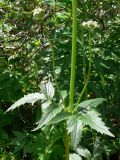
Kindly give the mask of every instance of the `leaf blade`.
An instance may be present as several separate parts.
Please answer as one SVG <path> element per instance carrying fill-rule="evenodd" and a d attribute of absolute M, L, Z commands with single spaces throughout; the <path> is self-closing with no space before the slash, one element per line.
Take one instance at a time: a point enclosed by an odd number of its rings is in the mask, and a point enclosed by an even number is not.
<path fill-rule="evenodd" d="M 70 154 L 69 159 L 72 160 L 82 160 L 82 159 L 78 154 L 72 153 L 74 154 Z"/>
<path fill-rule="evenodd" d="M 83 147 L 79 147 L 78 149 L 77 147 L 77 151 L 79 155 L 87 159 L 87 160 L 91 160 L 91 154 L 88 149 L 87 149 Z"/>
<path fill-rule="evenodd" d="M 49 81 L 46 83 L 42 83 L 41 86 L 41 90 L 44 95 L 46 98 L 46 99 L 51 98 L 53 98 L 55 91 L 55 90 L 51 82 Z"/>
<path fill-rule="evenodd" d="M 78 108 L 82 108 L 86 109 L 95 108 L 99 105 L 105 101 L 107 100 L 104 98 L 96 98 L 94 99 L 86 100 L 80 103 L 80 106 L 79 104 Z"/>
<path fill-rule="evenodd" d="M 53 107 L 51 108 L 44 114 L 43 115 L 39 121 L 37 122 L 38 126 L 31 131 L 35 131 L 43 127 L 43 126 L 48 124 L 56 115 L 62 111 L 62 106 L 60 106 L 56 108 Z"/>
<path fill-rule="evenodd" d="M 53 124 L 58 123 L 69 118 L 71 115 L 70 113 L 66 112 L 63 112 L 59 113 L 59 114 L 54 117 L 56 118 L 53 118 L 50 122 L 50 124 Z"/>
<path fill-rule="evenodd" d="M 108 127 L 106 127 L 104 122 L 103 122 L 99 116 L 101 114 L 97 114 L 99 113 L 93 110 L 90 111 L 87 112 L 87 113 L 80 115 L 81 117 L 82 122 L 86 125 L 89 125 L 91 128 L 97 130 L 95 131 L 102 133 L 100 134 L 105 134 L 110 136 L 113 137 L 115 136 L 110 132 Z"/>
<path fill-rule="evenodd" d="M 11 111 L 9 110 L 13 110 L 18 107 L 25 104 L 26 103 L 32 103 L 32 106 L 36 101 L 44 99 L 44 95 L 37 92 L 35 93 L 33 93 L 26 95 L 17 101 L 10 107 L 7 109 L 5 113 Z"/>
<path fill-rule="evenodd" d="M 83 125 L 82 127 L 82 122 L 79 118 L 78 116 L 74 115 L 72 116 L 68 119 L 67 124 L 68 133 L 70 133 L 71 137 L 71 145 L 76 152 L 77 148 L 77 147 L 80 141 L 82 135 L 82 131 Z"/>

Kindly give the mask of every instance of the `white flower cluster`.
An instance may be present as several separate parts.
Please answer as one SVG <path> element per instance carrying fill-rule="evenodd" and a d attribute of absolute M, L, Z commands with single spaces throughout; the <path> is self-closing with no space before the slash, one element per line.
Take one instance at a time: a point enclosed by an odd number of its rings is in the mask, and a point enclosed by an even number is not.
<path fill-rule="evenodd" d="M 43 8 L 38 7 L 40 8 L 35 8 L 33 12 L 33 16 L 36 16 L 40 14 L 40 12 L 41 14 L 43 10 L 41 9 Z"/>
<path fill-rule="evenodd" d="M 103 9 L 101 9 L 99 15 L 100 13 L 100 17 L 103 16 L 104 16 L 105 12 Z"/>
<path fill-rule="evenodd" d="M 96 21 L 90 20 L 91 21 L 84 22 L 83 21 L 82 26 L 89 29 L 93 29 L 98 27 L 98 23 Z"/>

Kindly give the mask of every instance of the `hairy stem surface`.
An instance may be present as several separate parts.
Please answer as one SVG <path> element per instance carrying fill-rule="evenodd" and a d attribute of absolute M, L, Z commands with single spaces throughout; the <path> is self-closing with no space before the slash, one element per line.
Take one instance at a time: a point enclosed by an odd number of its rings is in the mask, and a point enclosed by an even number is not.
<path fill-rule="evenodd" d="M 77 31 L 77 0 L 72 0 L 72 15 L 73 19 L 72 26 L 72 48 L 71 63 L 71 70 L 70 85 L 70 89 L 69 104 L 69 110 L 71 113 L 73 109 L 73 105 L 74 91 L 75 75 L 76 59 L 76 47 Z M 66 160 L 69 160 L 69 156 L 70 140 L 70 136 L 67 132 L 67 129 L 66 131 L 66 141 L 65 148 Z"/>
<path fill-rule="evenodd" d="M 73 16 L 72 31 L 72 49 L 71 64 L 71 71 L 70 86 L 70 90 L 69 105 L 69 109 L 72 113 L 73 107 L 74 90 L 75 76 L 76 58 L 76 47 L 77 31 L 77 0 L 72 0 L 72 6 Z"/>
<path fill-rule="evenodd" d="M 72 48 L 71 63 L 71 70 L 70 85 L 70 89 L 69 104 L 69 110 L 71 113 L 73 109 L 73 105 L 74 91 L 75 77 L 75 73 L 76 59 L 76 47 L 77 31 L 77 0 L 72 0 L 72 15 L 73 19 L 72 26 Z M 69 156 L 70 140 L 70 136 L 67 131 L 66 129 L 66 139 L 65 150 L 66 160 L 69 160 Z"/>

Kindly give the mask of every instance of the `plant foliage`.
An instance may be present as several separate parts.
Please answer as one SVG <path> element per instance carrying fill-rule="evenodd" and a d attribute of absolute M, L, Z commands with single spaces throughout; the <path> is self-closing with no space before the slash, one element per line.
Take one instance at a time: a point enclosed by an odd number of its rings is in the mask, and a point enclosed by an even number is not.
<path fill-rule="evenodd" d="M 82 114 L 81 117 L 82 122 L 86 125 L 89 125 L 91 128 L 97 130 L 95 131 L 102 133 L 100 134 L 104 134 L 114 137 L 114 136 L 108 129 L 108 127 L 106 127 L 104 122 L 103 122 L 99 116 L 99 115 L 96 111 L 92 110 L 93 111 L 89 111 L 85 114 Z"/>
<path fill-rule="evenodd" d="M 120 47 L 119 43 L 120 23 L 120 12 L 118 0 L 103 0 L 99 1 L 75 0 L 29 0 L 25 1 L 21 0 L 1 0 L 0 3 L 0 159 L 9 159 L 18 160 L 25 159 L 48 160 L 60 160 L 67 159 L 73 160 L 90 159 L 88 160 L 105 159 L 109 160 L 113 159 L 118 160 L 120 156 L 120 145 L 119 141 L 120 137 L 120 96 L 119 92 L 120 88 Z"/>

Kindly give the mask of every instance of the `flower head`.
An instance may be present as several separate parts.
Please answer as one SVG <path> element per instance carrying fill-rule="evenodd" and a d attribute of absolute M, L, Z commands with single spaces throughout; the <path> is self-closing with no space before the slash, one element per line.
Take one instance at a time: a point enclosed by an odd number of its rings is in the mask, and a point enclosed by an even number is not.
<path fill-rule="evenodd" d="M 38 7 L 40 8 L 35 8 L 33 12 L 33 16 L 36 16 L 40 14 L 40 12 L 41 14 L 43 10 L 41 9 L 43 8 Z"/>
<path fill-rule="evenodd" d="M 96 21 L 90 20 L 91 21 L 84 22 L 83 21 L 82 26 L 89 29 L 93 29 L 98 27 L 98 23 Z"/>

